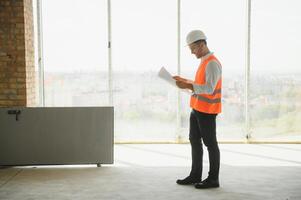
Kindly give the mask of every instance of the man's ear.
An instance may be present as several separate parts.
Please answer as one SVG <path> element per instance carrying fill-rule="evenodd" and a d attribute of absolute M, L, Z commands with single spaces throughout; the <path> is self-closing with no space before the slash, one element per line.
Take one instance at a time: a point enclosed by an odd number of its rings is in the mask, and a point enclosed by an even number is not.
<path fill-rule="evenodd" d="M 203 48 L 205 44 L 204 42 L 200 42 L 199 45 L 199 47 Z"/>

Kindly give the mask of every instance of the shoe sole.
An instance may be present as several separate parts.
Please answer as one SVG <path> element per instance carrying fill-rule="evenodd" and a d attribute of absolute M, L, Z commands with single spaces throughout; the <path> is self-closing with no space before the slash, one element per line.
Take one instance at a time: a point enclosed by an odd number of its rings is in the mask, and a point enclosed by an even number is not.
<path fill-rule="evenodd" d="M 221 186 L 217 185 L 219 186 L 215 186 L 201 187 L 197 187 L 195 186 L 196 189 L 206 189 L 215 188 L 219 188 Z"/>

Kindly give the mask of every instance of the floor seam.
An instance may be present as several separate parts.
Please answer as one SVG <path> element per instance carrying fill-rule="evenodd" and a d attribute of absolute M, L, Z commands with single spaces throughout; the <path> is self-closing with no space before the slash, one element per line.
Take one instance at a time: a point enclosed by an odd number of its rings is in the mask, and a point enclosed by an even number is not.
<path fill-rule="evenodd" d="M 2 184 L 0 186 L 0 190 L 9 182 L 19 174 L 21 173 L 22 169 L 19 170 L 12 176 L 6 181 Z"/>

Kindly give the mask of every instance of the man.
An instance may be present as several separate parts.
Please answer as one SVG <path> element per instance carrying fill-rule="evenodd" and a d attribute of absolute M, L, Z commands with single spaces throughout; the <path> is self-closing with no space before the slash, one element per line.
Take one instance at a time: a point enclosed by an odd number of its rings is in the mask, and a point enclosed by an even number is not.
<path fill-rule="evenodd" d="M 216 115 L 221 112 L 221 98 L 222 70 L 220 62 L 217 59 L 209 50 L 207 46 L 207 38 L 203 32 L 199 30 L 193 30 L 186 36 L 186 41 L 191 51 L 191 53 L 195 55 L 197 59 L 201 59 L 201 62 L 196 73 L 194 81 L 183 78 L 179 76 L 175 76 L 173 77 L 176 81 L 177 86 L 182 89 L 190 89 L 193 93 L 190 100 L 190 106 L 192 109 L 190 116 L 190 125 L 189 138 L 191 146 L 192 158 L 192 164 L 189 176 L 181 180 L 177 180 L 177 183 L 181 185 L 186 185 L 195 184 L 195 188 L 201 189 L 208 188 L 214 188 L 219 187 L 220 153 L 216 137 Z M 210 168 L 208 177 L 202 181 L 203 157 L 203 143 L 207 147 L 209 155 L 209 160 Z"/>

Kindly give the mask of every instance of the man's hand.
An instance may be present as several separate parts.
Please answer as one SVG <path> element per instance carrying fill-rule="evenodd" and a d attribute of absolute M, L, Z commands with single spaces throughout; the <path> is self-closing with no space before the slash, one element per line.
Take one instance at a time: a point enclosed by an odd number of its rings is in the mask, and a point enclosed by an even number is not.
<path fill-rule="evenodd" d="M 192 81 L 186 79 L 179 76 L 173 76 L 173 79 L 177 80 L 176 81 L 177 86 L 182 89 L 188 89 L 193 90 Z"/>
<path fill-rule="evenodd" d="M 192 80 L 186 79 L 179 76 L 173 76 L 173 80 L 174 79 L 177 81 L 182 81 L 183 82 L 192 84 L 194 82 Z"/>
<path fill-rule="evenodd" d="M 188 89 L 188 84 L 184 82 L 180 81 L 176 81 L 176 84 L 179 88 L 184 89 Z"/>
<path fill-rule="evenodd" d="M 174 76 L 172 77 L 176 80 L 176 84 L 179 88 L 184 89 L 189 89 L 193 91 L 193 87 L 192 85 L 193 81 L 183 78 L 179 76 Z"/>
<path fill-rule="evenodd" d="M 173 80 L 174 79 L 178 81 L 181 81 L 186 82 L 188 80 L 179 76 L 173 76 Z"/>

